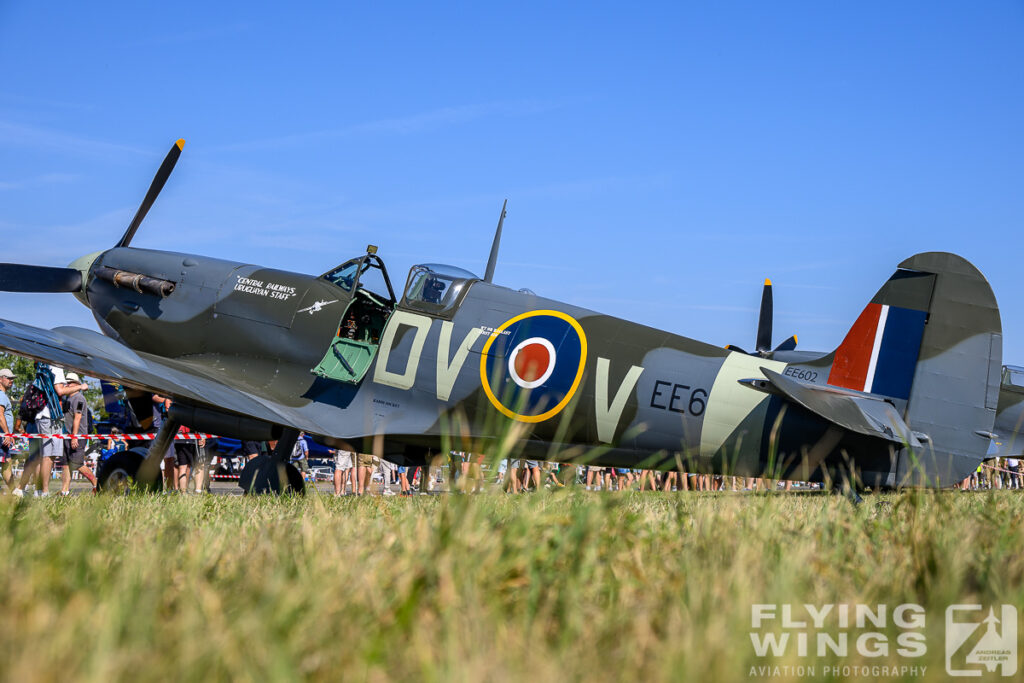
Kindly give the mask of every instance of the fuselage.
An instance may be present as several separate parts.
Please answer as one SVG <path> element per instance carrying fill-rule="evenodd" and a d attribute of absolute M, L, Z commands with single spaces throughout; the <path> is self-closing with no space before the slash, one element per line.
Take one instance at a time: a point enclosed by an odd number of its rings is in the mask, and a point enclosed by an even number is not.
<path fill-rule="evenodd" d="M 823 383 L 828 369 L 815 360 L 793 365 L 748 355 L 523 292 L 471 279 L 447 308 L 418 300 L 408 291 L 393 305 L 383 328 L 366 337 L 373 348 L 370 365 L 358 381 L 338 380 L 321 370 L 344 333 L 344 316 L 359 296 L 321 277 L 197 256 L 132 248 L 104 251 L 93 264 L 175 282 L 175 291 L 164 299 L 89 277 L 85 297 L 103 332 L 137 351 L 186 363 L 193 370 L 282 406 L 282 411 L 302 411 L 334 426 L 318 435 L 328 444 L 360 446 L 357 440 L 386 434 L 390 452 L 414 449 L 492 450 L 511 434 L 523 454 L 547 459 L 757 475 L 769 470 L 779 477 L 819 478 L 836 452 L 857 455 L 879 482 L 890 473 L 891 453 L 875 440 L 854 437 L 832 438 L 826 421 L 739 382 L 759 375 L 762 367 Z M 824 468 L 807 470 L 807 445 L 822 443 Z"/>

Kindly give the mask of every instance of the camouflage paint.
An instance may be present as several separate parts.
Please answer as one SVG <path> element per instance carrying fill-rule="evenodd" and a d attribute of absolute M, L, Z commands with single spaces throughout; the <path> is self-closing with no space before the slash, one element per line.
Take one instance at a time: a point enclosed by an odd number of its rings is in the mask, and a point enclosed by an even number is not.
<path fill-rule="evenodd" d="M 772 461 L 793 473 L 814 454 L 814 469 L 800 478 L 819 479 L 853 461 L 874 482 L 948 484 L 983 457 L 994 420 L 1001 349 L 998 310 L 988 285 L 972 265 L 951 254 L 921 254 L 907 260 L 871 301 L 876 305 L 929 311 L 908 398 L 887 398 L 914 431 L 927 436 L 924 476 L 913 477 L 906 448 L 898 452 L 884 439 L 839 428 L 826 407 L 815 413 L 785 397 L 740 381 L 766 380 L 761 368 L 776 370 L 810 392 L 825 390 L 837 353 L 811 358 L 790 352 L 793 362 L 743 355 L 681 336 L 477 280 L 468 285 L 456 309 L 437 316 L 400 302 L 386 325 L 373 366 L 357 387 L 310 374 L 330 347 L 352 295 L 322 278 L 203 257 L 120 247 L 95 256 L 92 263 L 171 280 L 178 288 L 165 300 L 127 290 L 90 276 L 83 294 L 108 338 L 72 327 L 48 331 L 0 321 L 0 347 L 134 386 L 155 388 L 185 402 L 299 428 L 336 445 L 384 433 L 386 453 L 397 458 L 436 448 L 458 419 L 474 439 L 496 439 L 512 422 L 521 424 L 524 448 L 560 459 L 593 447 L 598 462 L 628 466 L 654 461 L 667 468 L 681 462 L 694 471 L 758 473 Z M 587 347 L 570 391 L 536 419 L 521 421 L 494 405 L 501 402 L 481 375 L 493 336 L 515 320 L 541 313 L 574 321 Z"/>

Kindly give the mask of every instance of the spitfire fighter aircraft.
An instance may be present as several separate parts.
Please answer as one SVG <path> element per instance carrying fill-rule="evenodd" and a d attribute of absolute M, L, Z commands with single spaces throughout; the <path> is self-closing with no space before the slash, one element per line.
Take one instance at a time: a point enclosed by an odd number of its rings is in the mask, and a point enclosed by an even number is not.
<path fill-rule="evenodd" d="M 122 455 L 115 465 L 141 481 L 156 478 L 155 469 L 179 425 L 236 438 L 279 440 L 274 452 L 251 477 L 255 490 L 275 490 L 285 483 L 281 469 L 301 429 L 332 447 L 375 452 L 395 462 L 422 463 L 458 438 L 469 438 L 477 452 L 487 452 L 512 430 L 521 456 L 599 464 L 848 483 L 855 486 L 952 485 L 974 470 L 990 450 L 999 395 L 1002 345 L 999 310 L 988 282 L 970 262 L 950 253 L 921 253 L 904 260 L 865 307 L 838 348 L 829 354 L 801 354 L 786 347 L 749 355 L 492 283 L 502 224 L 500 220 L 485 277 L 449 265 L 416 264 L 397 293 L 375 246 L 318 277 L 190 254 L 134 248 L 132 239 L 179 157 L 183 140 L 173 146 L 127 231 L 113 247 L 80 258 L 66 268 L 0 264 L 0 291 L 70 292 L 94 314 L 102 334 L 73 326 L 47 330 L 0 320 L 0 348 L 174 398 L 174 408 L 147 452 Z"/>

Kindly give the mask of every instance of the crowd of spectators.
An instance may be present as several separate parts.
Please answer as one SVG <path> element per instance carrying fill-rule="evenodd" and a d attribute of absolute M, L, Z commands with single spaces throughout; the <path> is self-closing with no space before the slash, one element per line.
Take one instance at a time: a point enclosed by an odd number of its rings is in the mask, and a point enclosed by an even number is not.
<path fill-rule="evenodd" d="M 962 490 L 1013 489 L 1021 489 L 1024 484 L 1024 461 L 1017 458 L 995 458 L 995 459 L 979 466 L 973 473 L 955 487 Z"/>
<path fill-rule="evenodd" d="M 414 491 L 448 490 L 477 493 L 490 485 L 513 494 L 578 484 L 588 491 L 750 491 L 800 488 L 815 489 L 822 485 L 763 479 L 615 467 L 566 465 L 533 459 L 505 459 L 495 466 L 482 454 L 454 450 L 449 454 L 447 477 L 441 467 L 403 467 L 372 455 L 345 450 L 329 450 L 330 472 L 335 496 L 371 494 L 411 496 Z M 96 457 L 107 457 L 128 447 L 123 436 L 115 427 L 101 448 L 87 449 L 85 439 L 59 437 L 92 433 L 94 424 L 84 394 L 90 387 L 75 373 L 37 363 L 35 380 L 27 387 L 16 409 L 9 394 L 16 375 L 9 369 L 0 367 L 0 435 L 24 432 L 42 435 L 29 441 L 29 448 L 16 449 L 16 439 L 6 435 L 0 441 L 3 481 L 14 496 L 23 496 L 29 483 L 35 480 L 35 495 L 47 496 L 56 463 L 60 463 L 61 495 L 69 495 L 73 477 L 84 479 L 95 489 L 97 481 L 93 467 Z M 212 461 L 204 438 L 178 438 L 168 448 L 162 463 L 165 492 L 197 493 L 209 491 Z M 1020 489 L 1024 483 L 1024 462 L 1014 458 L 998 458 L 981 466 L 956 487 L 963 490 L 996 489 Z M 313 469 L 306 435 L 301 432 L 289 459 L 306 481 L 315 481 L 324 468 Z M 160 429 L 173 402 L 170 398 L 153 393 L 152 431 Z M 242 441 L 241 454 L 246 461 L 273 450 L 277 442 Z M 23 462 L 19 479 L 14 476 L 18 461 Z M 185 437 L 190 430 L 182 425 L 178 434 Z M 234 475 L 230 457 L 226 459 L 229 474 Z"/>

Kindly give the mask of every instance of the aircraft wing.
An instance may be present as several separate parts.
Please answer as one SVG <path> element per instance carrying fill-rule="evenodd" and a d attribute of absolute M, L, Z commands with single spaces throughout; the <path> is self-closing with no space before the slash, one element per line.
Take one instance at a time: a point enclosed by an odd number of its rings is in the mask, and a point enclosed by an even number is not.
<path fill-rule="evenodd" d="M 186 362 L 158 357 L 134 351 L 112 339 L 93 331 L 76 327 L 60 327 L 48 330 L 0 319 L 0 349 L 140 389 L 148 389 L 157 393 L 279 424 L 284 424 L 313 433 L 324 433 L 323 427 L 298 411 L 286 408 L 248 392 L 228 386 L 223 382 L 202 373 Z"/>
<path fill-rule="evenodd" d="M 881 438 L 900 445 L 909 445 L 916 448 L 921 446 L 920 441 L 902 418 L 894 406 L 881 398 L 826 386 L 817 385 L 791 378 L 763 367 L 761 371 L 767 379 L 768 386 L 758 387 L 780 395 L 844 429 L 864 435 Z"/>

